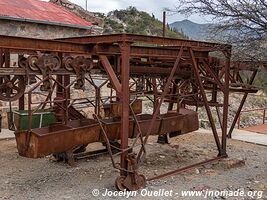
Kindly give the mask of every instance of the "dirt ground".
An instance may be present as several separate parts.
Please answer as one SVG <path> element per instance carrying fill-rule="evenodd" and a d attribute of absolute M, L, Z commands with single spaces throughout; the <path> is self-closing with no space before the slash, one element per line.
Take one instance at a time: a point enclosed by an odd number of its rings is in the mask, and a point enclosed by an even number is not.
<path fill-rule="evenodd" d="M 0 143 L 0 199 L 12 199 L 16 200 L 25 199 L 38 199 L 42 200 L 53 199 L 57 200 L 70 199 L 126 199 L 122 197 L 111 197 L 107 198 L 102 196 L 96 197 L 92 195 L 92 190 L 97 189 L 102 193 L 107 189 L 115 192 L 114 181 L 119 174 L 117 170 L 113 169 L 108 154 L 97 158 L 79 160 L 76 167 L 71 167 L 63 163 L 55 162 L 52 157 L 48 157 L 41 159 L 31 159 L 20 157 L 17 152 L 16 147 L 15 140 L 2 140 Z M 178 193 L 184 190 L 217 190 L 219 191 L 226 190 L 263 191 L 262 199 L 267 199 L 267 161 L 266 146 L 261 146 L 233 140 L 228 140 L 228 159 L 199 167 L 184 173 L 168 177 L 160 180 L 147 182 L 147 189 L 150 191 L 158 191 L 159 189 L 172 190 Z M 193 133 L 170 139 L 170 144 L 161 145 L 156 143 L 156 137 L 151 137 L 147 149 L 147 158 L 144 164 L 141 166 L 140 171 L 149 178 L 181 167 L 211 158 L 217 154 L 216 149 L 212 135 L 205 133 Z M 168 197 L 144 197 L 140 196 L 129 198 L 132 199 L 205 199 L 204 197 L 180 197 L 176 196 Z M 246 197 L 233 197 L 227 199 L 254 199 L 248 196 Z M 207 199 L 224 199 L 224 197 L 208 197 Z M 261 196 L 255 196 L 256 199 Z"/>

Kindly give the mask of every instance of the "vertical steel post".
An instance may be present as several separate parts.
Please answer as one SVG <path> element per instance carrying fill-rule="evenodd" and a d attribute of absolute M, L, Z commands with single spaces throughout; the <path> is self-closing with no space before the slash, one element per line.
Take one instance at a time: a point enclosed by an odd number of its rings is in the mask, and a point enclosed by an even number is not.
<path fill-rule="evenodd" d="M 120 44 L 120 45 L 122 61 L 121 62 L 121 77 L 122 95 L 121 99 L 122 105 L 121 128 L 121 133 L 120 137 L 121 141 L 121 149 L 123 150 L 127 148 L 128 148 L 129 127 L 129 106 L 130 102 L 129 98 L 130 98 L 129 90 L 129 86 L 130 62 L 130 44 L 126 42 L 124 42 Z M 120 165 L 122 169 L 127 169 L 127 160 L 128 152 L 126 151 L 121 154 L 121 156 Z M 121 176 L 126 175 L 125 171 L 121 170 L 120 174 L 123 175 Z"/>
<path fill-rule="evenodd" d="M 23 94 L 19 99 L 19 110 L 24 110 L 25 108 L 25 95 Z M 19 54 L 19 59 L 24 56 L 20 55 Z"/>
<path fill-rule="evenodd" d="M 98 117 L 100 114 L 100 103 L 101 99 L 100 94 L 101 96 L 100 89 L 101 88 L 97 87 L 95 89 L 96 93 L 94 94 L 96 94 L 95 105 L 95 112 Z"/>
<path fill-rule="evenodd" d="M 4 61 L 3 56 L 3 50 L 4 49 L 0 48 L 0 68 L 4 67 L 3 66 L 3 59 Z"/>
<path fill-rule="evenodd" d="M 63 85 L 63 76 L 61 75 L 57 75 L 56 78 L 57 81 L 62 85 L 57 84 L 56 93 L 56 97 L 63 97 L 63 90 L 62 86 L 60 86 Z"/>
<path fill-rule="evenodd" d="M 2 48 L 0 48 L 0 68 L 2 68 L 4 63 L 4 52 Z M 3 78 L 1 76 L 0 78 L 0 84 L 4 83 L 3 82 Z"/>
<path fill-rule="evenodd" d="M 265 122 L 266 110 L 264 108 L 263 117 L 263 124 L 265 124 Z"/>
<path fill-rule="evenodd" d="M 223 112 L 222 130 L 222 149 L 221 156 L 227 156 L 226 150 L 227 142 L 227 134 L 228 116 L 229 98 L 229 88 L 230 74 L 231 56 L 231 50 L 227 50 L 229 51 L 225 52 L 227 61 L 226 59 L 225 72 L 224 90 L 223 92 L 224 94 Z"/>
<path fill-rule="evenodd" d="M 152 78 L 153 90 L 154 95 L 153 110 L 153 114 L 155 112 L 158 102 L 158 93 L 157 86 L 157 82 L 156 78 Z"/>

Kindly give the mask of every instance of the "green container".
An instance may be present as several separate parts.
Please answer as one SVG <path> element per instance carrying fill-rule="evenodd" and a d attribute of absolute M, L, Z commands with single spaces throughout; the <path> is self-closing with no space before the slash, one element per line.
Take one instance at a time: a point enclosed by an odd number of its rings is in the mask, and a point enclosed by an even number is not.
<path fill-rule="evenodd" d="M 53 113 L 52 113 L 48 110 L 39 110 L 34 113 L 33 112 L 32 118 L 31 129 L 45 127 L 49 126 L 51 124 L 56 122 L 56 118 Z M 13 121 L 15 130 L 27 130 L 28 128 L 28 119 L 29 121 L 28 114 L 29 114 L 27 110 L 15 110 L 17 111 L 12 111 L 12 116 L 8 115 L 11 119 L 12 120 L 8 120 L 11 122 Z"/>

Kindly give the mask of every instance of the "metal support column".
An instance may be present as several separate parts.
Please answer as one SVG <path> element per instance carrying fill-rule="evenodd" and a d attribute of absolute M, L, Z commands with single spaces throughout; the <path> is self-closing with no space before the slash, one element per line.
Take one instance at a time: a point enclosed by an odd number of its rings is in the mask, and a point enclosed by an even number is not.
<path fill-rule="evenodd" d="M 121 79 L 122 95 L 121 99 L 122 105 L 121 129 L 121 149 L 125 149 L 128 148 L 129 127 L 129 106 L 130 102 L 129 98 L 129 83 L 130 63 L 130 44 L 126 42 L 122 42 L 120 46 L 121 50 L 121 55 L 122 59 L 121 66 Z M 126 151 L 121 154 L 121 168 L 123 169 L 127 169 L 127 160 L 128 152 Z M 125 171 L 121 170 L 121 175 L 126 175 Z"/>
<path fill-rule="evenodd" d="M 227 143 L 227 134 L 228 116 L 229 98 L 229 84 L 230 76 L 231 54 L 231 50 L 227 50 L 229 51 L 225 52 L 226 60 L 225 70 L 224 87 L 224 92 L 223 90 L 224 95 L 223 112 L 222 130 L 222 151 L 220 155 L 221 156 L 227 156 L 226 149 Z"/>

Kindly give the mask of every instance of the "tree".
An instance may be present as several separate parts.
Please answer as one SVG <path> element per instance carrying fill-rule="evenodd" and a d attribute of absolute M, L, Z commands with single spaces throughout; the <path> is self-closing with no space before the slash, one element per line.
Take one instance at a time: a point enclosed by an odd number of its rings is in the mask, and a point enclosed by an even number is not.
<path fill-rule="evenodd" d="M 206 16 L 211 16 L 216 23 L 216 26 L 214 26 L 212 32 L 216 37 L 214 38 L 218 40 L 218 35 L 221 35 L 220 40 L 233 44 L 237 53 L 236 55 L 243 55 L 241 59 L 266 60 L 267 58 L 267 1 L 265 0 L 181 0 L 178 4 L 174 11 L 182 14 L 189 15 L 197 13 Z"/>

